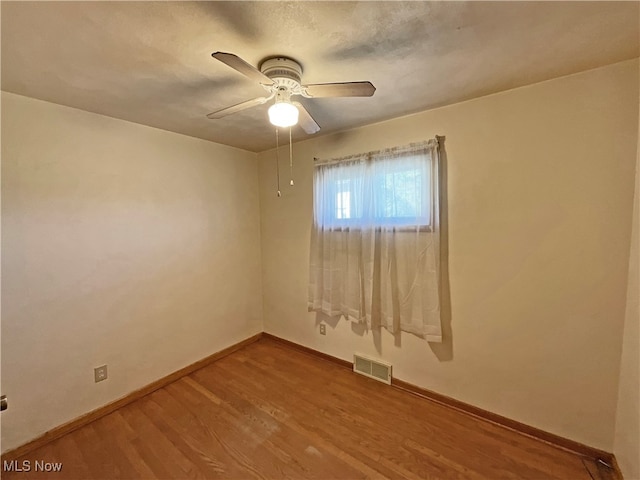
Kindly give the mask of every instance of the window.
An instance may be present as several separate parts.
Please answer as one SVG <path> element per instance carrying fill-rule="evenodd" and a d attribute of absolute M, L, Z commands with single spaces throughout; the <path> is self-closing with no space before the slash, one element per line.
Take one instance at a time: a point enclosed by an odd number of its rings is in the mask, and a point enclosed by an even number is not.
<path fill-rule="evenodd" d="M 354 156 L 326 162 L 316 161 L 314 172 L 314 221 L 311 234 L 308 309 L 332 316 L 342 316 L 355 322 L 365 322 L 372 327 L 382 326 L 393 332 L 404 331 L 419 335 L 432 342 L 442 342 L 440 311 L 440 239 L 439 184 L 440 146 L 438 138 L 422 144 Z"/>
<path fill-rule="evenodd" d="M 317 166 L 315 184 L 315 223 L 331 227 L 382 226 L 419 226 L 427 229 L 431 226 L 432 195 L 430 155 L 411 152 L 401 152 L 388 157 L 375 158 L 370 156 L 366 158 Z"/>
<path fill-rule="evenodd" d="M 335 218 L 347 220 L 352 218 L 351 209 L 351 203 L 350 180 L 338 180 L 335 186 L 336 194 L 336 201 Z"/>

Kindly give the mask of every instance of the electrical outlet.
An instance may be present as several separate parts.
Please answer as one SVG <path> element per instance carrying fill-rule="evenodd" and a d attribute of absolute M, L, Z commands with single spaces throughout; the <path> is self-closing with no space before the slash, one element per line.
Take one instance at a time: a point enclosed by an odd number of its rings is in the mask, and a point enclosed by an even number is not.
<path fill-rule="evenodd" d="M 107 365 L 103 365 L 94 369 L 94 379 L 95 383 L 105 380 L 108 378 L 107 369 Z"/>
<path fill-rule="evenodd" d="M 326 335 L 326 325 L 324 324 L 320 324 L 319 328 L 321 336 L 322 335 Z"/>

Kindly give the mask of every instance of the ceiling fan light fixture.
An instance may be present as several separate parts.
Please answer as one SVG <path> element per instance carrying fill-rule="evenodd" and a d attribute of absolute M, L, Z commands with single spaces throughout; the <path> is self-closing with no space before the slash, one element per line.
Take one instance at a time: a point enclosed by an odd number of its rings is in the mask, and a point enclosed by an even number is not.
<path fill-rule="evenodd" d="M 372 83 L 368 81 L 310 84 L 302 84 L 302 76 L 303 70 L 301 64 L 294 59 L 280 55 L 267 58 L 257 68 L 236 55 L 230 53 L 217 51 L 211 54 L 213 58 L 223 63 L 252 80 L 257 82 L 267 91 L 267 95 L 233 105 L 217 110 L 206 115 L 210 119 L 219 119 L 252 107 L 265 104 L 275 98 L 275 104 L 270 107 L 268 112 L 270 123 L 278 127 L 289 127 L 299 124 L 307 134 L 313 134 L 319 131 L 320 127 L 302 103 L 290 100 L 295 95 L 311 99 L 327 97 L 369 97 L 373 95 L 376 89 Z"/>
<path fill-rule="evenodd" d="M 287 102 L 277 102 L 268 109 L 268 112 L 270 123 L 278 127 L 290 127 L 296 125 L 298 122 L 299 112 L 296 106 Z"/>

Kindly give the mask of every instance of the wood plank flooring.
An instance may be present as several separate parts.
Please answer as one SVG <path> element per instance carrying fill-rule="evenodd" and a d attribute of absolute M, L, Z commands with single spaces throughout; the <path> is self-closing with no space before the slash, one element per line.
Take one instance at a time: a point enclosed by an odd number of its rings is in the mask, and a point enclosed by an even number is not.
<path fill-rule="evenodd" d="M 595 480 L 613 478 L 608 470 L 593 461 L 455 410 L 355 374 L 344 367 L 299 351 L 275 341 L 264 338 L 53 442 L 19 459 L 19 466 L 25 460 L 30 462 L 31 470 L 27 472 L 2 472 L 3 479 L 298 479 L 520 479 Z M 62 472 L 35 472 L 35 461 L 62 462 Z"/>

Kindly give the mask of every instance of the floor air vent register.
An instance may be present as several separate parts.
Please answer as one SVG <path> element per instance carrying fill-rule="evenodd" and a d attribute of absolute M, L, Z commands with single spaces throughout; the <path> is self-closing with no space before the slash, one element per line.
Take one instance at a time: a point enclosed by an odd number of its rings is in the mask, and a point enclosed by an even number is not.
<path fill-rule="evenodd" d="M 391 384 L 392 372 L 392 368 L 391 364 L 360 354 L 354 354 L 353 370 L 357 373 L 364 375 L 387 384 Z"/>

